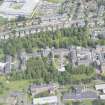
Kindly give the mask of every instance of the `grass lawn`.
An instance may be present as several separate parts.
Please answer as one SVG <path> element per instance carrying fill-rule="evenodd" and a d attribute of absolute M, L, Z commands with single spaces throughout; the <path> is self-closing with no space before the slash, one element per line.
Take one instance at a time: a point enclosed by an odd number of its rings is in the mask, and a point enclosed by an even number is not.
<path fill-rule="evenodd" d="M 8 20 L 0 16 L 0 26 L 4 24 L 4 23 Z"/>
<path fill-rule="evenodd" d="M 90 79 L 92 76 L 93 78 L 95 74 L 90 75 L 88 76 L 84 74 L 80 74 L 76 75 L 72 75 L 72 79 L 79 80 L 86 79 Z"/>
<path fill-rule="evenodd" d="M 5 86 L 9 88 L 11 90 L 20 90 L 24 89 L 29 85 L 29 81 L 25 80 L 21 80 L 23 81 L 12 81 L 5 84 Z"/>
<path fill-rule="evenodd" d="M 19 3 L 15 3 L 10 6 L 10 7 L 14 9 L 21 9 L 23 5 Z"/>
<path fill-rule="evenodd" d="M 5 95 L 8 94 L 9 91 L 22 91 L 22 90 L 26 90 L 30 83 L 30 82 L 29 80 L 21 80 L 21 81 L 7 81 L 5 78 L 5 77 L 0 77 L 0 83 L 2 83 L 2 87 L 1 88 L 2 88 L 2 92 L 0 92 L 0 96 L 4 95 L 3 96 Z M 1 85 L 1 84 L 0 85 Z"/>
<path fill-rule="evenodd" d="M 65 103 L 64 101 L 65 105 L 72 105 L 72 101 L 65 101 Z"/>
<path fill-rule="evenodd" d="M 78 105 L 92 105 L 92 101 L 90 100 L 85 100 L 81 101 L 77 101 L 77 102 L 78 103 L 80 103 L 75 105 Z M 66 101 L 65 104 L 68 105 L 74 105 L 73 103 L 76 103 L 76 102 L 68 101 Z"/>
<path fill-rule="evenodd" d="M 92 105 L 92 101 L 90 100 L 85 100 L 81 102 L 81 105 Z"/>

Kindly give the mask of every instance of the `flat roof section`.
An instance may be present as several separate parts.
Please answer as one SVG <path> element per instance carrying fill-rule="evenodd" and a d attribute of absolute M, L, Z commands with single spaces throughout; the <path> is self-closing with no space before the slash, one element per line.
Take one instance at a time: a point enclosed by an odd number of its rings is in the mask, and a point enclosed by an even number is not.
<path fill-rule="evenodd" d="M 57 103 L 58 101 L 57 96 L 51 96 L 47 97 L 35 98 L 33 100 L 33 104 L 36 105 L 48 104 Z"/>
<path fill-rule="evenodd" d="M 100 85 L 95 85 L 96 90 L 104 90 L 105 88 L 105 84 L 98 84 Z"/>
<path fill-rule="evenodd" d="M 24 2 L 21 1 L 23 0 L 19 0 L 16 2 L 13 1 L 15 0 L 11 1 L 13 0 L 9 1 L 8 0 L 4 1 L 2 5 L 0 7 L 0 13 L 2 16 L 3 14 L 5 18 L 7 15 L 7 19 L 10 15 L 10 17 L 14 16 L 12 17 L 17 16 L 27 16 L 31 15 L 37 4 L 40 0 L 24 0 Z M 20 8 L 18 9 L 17 9 L 10 7 L 12 6 L 10 5 L 14 3 L 20 3 L 24 5 Z"/>
<path fill-rule="evenodd" d="M 105 95 L 100 95 L 100 99 L 105 100 Z"/>

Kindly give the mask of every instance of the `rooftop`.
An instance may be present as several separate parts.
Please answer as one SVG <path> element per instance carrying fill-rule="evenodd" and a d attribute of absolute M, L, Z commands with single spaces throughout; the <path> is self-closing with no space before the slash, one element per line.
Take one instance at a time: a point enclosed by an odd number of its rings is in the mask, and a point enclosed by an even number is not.
<path fill-rule="evenodd" d="M 92 99 L 97 99 L 98 97 L 96 93 L 91 91 L 85 91 L 83 92 L 82 92 L 78 94 L 72 93 L 68 93 L 64 95 L 64 100 L 79 100 Z"/>
<path fill-rule="evenodd" d="M 101 90 L 105 89 L 105 84 L 97 84 L 99 85 L 95 85 L 96 90 Z"/>
<path fill-rule="evenodd" d="M 57 96 L 52 96 L 48 97 L 36 98 L 33 99 L 33 104 L 36 105 L 40 105 L 50 103 L 57 103 Z"/>
<path fill-rule="evenodd" d="M 39 1 L 40 0 L 23 0 L 25 1 L 21 0 L 5 0 L 0 7 L 0 10 L 1 16 L 8 18 L 9 16 L 9 18 L 21 16 L 26 16 L 31 15 L 34 9 Z"/>

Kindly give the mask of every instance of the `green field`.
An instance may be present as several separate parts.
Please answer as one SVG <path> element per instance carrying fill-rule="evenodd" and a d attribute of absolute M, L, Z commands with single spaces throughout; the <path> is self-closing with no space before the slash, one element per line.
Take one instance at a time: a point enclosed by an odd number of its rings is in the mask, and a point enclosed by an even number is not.
<path fill-rule="evenodd" d="M 0 16 L 0 26 L 4 24 L 4 23 L 8 20 Z"/>
<path fill-rule="evenodd" d="M 26 90 L 29 85 L 29 84 L 32 82 L 28 80 L 14 81 L 10 81 L 6 80 L 6 78 L 1 76 L 0 79 L 0 96 L 4 96 L 8 94 L 8 92 L 15 91 L 21 91 Z"/>
<path fill-rule="evenodd" d="M 92 105 L 92 101 L 90 100 L 85 100 L 83 101 L 74 102 L 70 101 L 66 101 L 65 104 L 68 105 Z M 75 104 L 73 104 L 73 103 L 74 103 Z"/>

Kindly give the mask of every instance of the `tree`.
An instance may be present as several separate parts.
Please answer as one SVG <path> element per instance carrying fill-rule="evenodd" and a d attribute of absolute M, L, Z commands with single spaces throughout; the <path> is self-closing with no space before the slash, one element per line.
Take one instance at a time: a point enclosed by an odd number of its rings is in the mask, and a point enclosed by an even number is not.
<path fill-rule="evenodd" d="M 39 79 L 43 77 L 46 72 L 46 71 L 43 60 L 40 58 L 33 58 L 29 59 L 27 63 L 27 67 L 26 74 L 30 75 L 31 77 L 32 78 Z M 29 78 L 30 78 L 30 77 L 29 76 Z"/>

